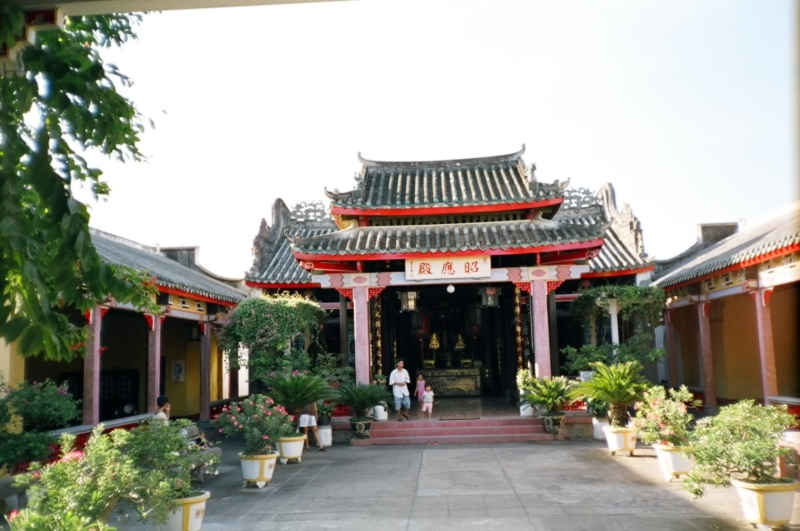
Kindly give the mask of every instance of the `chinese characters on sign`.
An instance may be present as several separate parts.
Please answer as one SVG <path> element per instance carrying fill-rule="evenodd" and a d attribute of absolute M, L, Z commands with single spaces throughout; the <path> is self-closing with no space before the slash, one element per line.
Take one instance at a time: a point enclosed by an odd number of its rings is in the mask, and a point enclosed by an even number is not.
<path fill-rule="evenodd" d="M 486 278 L 491 276 L 491 262 L 489 256 L 468 256 L 464 257 L 432 258 L 412 259 L 406 260 L 406 280 L 444 279 Z"/>

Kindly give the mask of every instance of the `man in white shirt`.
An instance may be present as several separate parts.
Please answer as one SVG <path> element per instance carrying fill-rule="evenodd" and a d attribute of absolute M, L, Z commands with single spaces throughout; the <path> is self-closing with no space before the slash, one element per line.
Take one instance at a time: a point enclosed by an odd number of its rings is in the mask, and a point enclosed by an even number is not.
<path fill-rule="evenodd" d="M 396 369 L 392 371 L 389 379 L 389 383 L 392 387 L 394 399 L 394 405 L 398 415 L 397 420 L 402 421 L 404 416 L 405 420 L 410 421 L 408 413 L 410 410 L 410 395 L 408 387 L 411 381 L 409 374 L 404 368 L 404 361 L 398 360 Z"/>

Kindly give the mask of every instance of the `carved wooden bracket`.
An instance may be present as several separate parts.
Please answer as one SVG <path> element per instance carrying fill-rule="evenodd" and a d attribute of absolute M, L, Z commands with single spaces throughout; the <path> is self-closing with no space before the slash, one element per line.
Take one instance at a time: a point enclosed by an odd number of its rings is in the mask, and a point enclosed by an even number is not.
<path fill-rule="evenodd" d="M 385 288 L 386 287 L 372 287 L 368 289 L 368 300 L 380 294 Z"/>
<path fill-rule="evenodd" d="M 144 314 L 144 317 L 148 325 L 148 328 L 151 332 L 155 330 L 155 320 L 153 315 L 149 314 Z"/>
<path fill-rule="evenodd" d="M 514 282 L 514 285 L 522 291 L 531 294 L 532 284 L 531 282 Z"/>
<path fill-rule="evenodd" d="M 202 336 L 205 336 L 206 334 L 207 324 L 204 322 L 199 322 L 198 324 Z"/>
<path fill-rule="evenodd" d="M 342 295 L 348 299 L 352 301 L 353 299 L 353 292 L 352 288 L 335 288 L 337 292 L 338 292 Z"/>
<path fill-rule="evenodd" d="M 547 291 L 548 295 L 551 292 L 556 290 L 556 289 L 565 281 L 562 280 L 558 281 L 548 281 L 547 284 Z"/>

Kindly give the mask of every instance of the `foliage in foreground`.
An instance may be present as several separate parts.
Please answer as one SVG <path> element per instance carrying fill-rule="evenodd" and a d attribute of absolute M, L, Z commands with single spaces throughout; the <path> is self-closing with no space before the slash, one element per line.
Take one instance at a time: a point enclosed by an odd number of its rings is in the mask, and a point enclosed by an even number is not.
<path fill-rule="evenodd" d="M 689 441 L 691 447 L 686 454 L 695 459 L 694 467 L 683 483 L 683 487 L 697 499 L 705 494 L 705 484 L 728 486 L 732 478 L 752 483 L 765 484 L 782 482 L 777 476 L 777 459 L 791 455 L 792 449 L 780 445 L 780 439 L 784 431 L 796 425 L 796 418 L 787 412 L 787 406 L 762 406 L 751 400 L 743 400 L 735 404 L 720 408 L 718 416 L 705 418 L 698 421 Z"/>
<path fill-rule="evenodd" d="M 528 407 L 537 406 L 544 409 L 543 415 L 556 415 L 562 412 L 563 408 L 574 401 L 571 395 L 576 383 L 563 376 L 556 377 L 532 378 L 526 380 L 522 389 L 524 392 L 521 397 L 521 404 Z"/>
<path fill-rule="evenodd" d="M 572 396 L 576 399 L 592 399 L 601 401 L 609 404 L 609 424 L 613 427 L 625 427 L 628 420 L 627 406 L 640 400 L 647 386 L 647 380 L 641 375 L 642 366 L 636 362 L 627 362 L 618 364 L 608 365 L 601 363 L 593 363 L 591 366 L 596 373 L 590 380 L 580 383 L 573 391 Z"/>
<path fill-rule="evenodd" d="M 229 437 L 243 434 L 246 444 L 242 452 L 243 456 L 267 455 L 275 451 L 279 440 L 283 437 L 289 436 L 295 431 L 292 422 L 292 417 L 283 406 L 277 405 L 272 398 L 262 395 L 253 395 L 239 402 L 234 401 L 224 408 L 221 413 L 212 420 L 212 425 L 222 434 Z"/>
<path fill-rule="evenodd" d="M 636 415 L 634 419 L 634 425 L 638 431 L 638 438 L 647 445 L 658 444 L 673 446 L 686 446 L 689 440 L 690 432 L 690 424 L 694 417 L 688 410 L 692 408 L 697 408 L 703 403 L 696 399 L 686 386 L 681 386 L 679 390 L 672 389 L 666 390 L 661 386 L 652 386 L 644 394 L 641 402 L 636 403 Z"/>
<path fill-rule="evenodd" d="M 142 160 L 137 145 L 144 125 L 133 104 L 117 92 L 117 84 L 127 85 L 131 82 L 112 65 L 103 63 L 99 50 L 135 38 L 133 28 L 141 16 L 116 14 L 100 16 L 67 18 L 64 29 L 37 33 L 37 44 L 28 46 L 21 54 L 21 73 L 0 77 L 0 196 L 0 334 L 9 344 L 18 340 L 18 351 L 24 356 L 43 354 L 47 360 L 68 361 L 82 354 L 86 336 L 81 315 L 111 295 L 119 302 L 154 311 L 150 296 L 156 292 L 146 276 L 132 269 L 103 263 L 89 237 L 89 208 L 74 197 L 72 189 L 86 182 L 96 197 L 107 196 L 109 189 L 99 168 L 92 167 L 80 153 L 98 153 L 125 161 Z M 12 47 L 24 32 L 21 7 L 13 4 L 0 9 L 0 41 Z"/>
<path fill-rule="evenodd" d="M 566 362 L 562 368 L 569 374 L 573 374 L 583 371 L 591 370 L 591 364 L 599 362 L 607 364 L 635 361 L 641 364 L 660 360 L 665 356 L 666 350 L 652 346 L 652 334 L 648 331 L 640 330 L 626 340 L 617 345 L 607 343 L 597 346 L 586 344 L 577 349 L 573 347 L 566 347 L 560 350 L 566 357 Z"/>

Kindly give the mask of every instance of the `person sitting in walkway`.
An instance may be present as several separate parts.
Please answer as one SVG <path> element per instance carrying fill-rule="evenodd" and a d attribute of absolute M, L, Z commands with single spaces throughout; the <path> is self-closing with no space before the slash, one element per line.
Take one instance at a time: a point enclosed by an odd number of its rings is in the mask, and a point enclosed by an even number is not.
<path fill-rule="evenodd" d="M 169 422 L 170 408 L 169 399 L 165 396 L 162 395 L 157 398 L 157 407 L 153 414 L 153 419 L 162 420 L 165 424 Z"/>
<path fill-rule="evenodd" d="M 305 443 L 305 448 L 307 451 L 310 447 L 309 442 L 309 429 L 313 432 L 320 451 L 327 451 L 322 444 L 317 427 L 317 423 L 318 413 L 316 403 L 312 403 L 302 408 L 299 423 L 299 427 L 306 436 Z"/>
<path fill-rule="evenodd" d="M 402 421 L 403 417 L 410 422 L 409 414 L 410 408 L 410 395 L 408 386 L 411 382 L 409 374 L 404 368 L 404 360 L 398 360 L 396 369 L 392 371 L 389 379 L 389 383 L 392 387 L 394 399 L 394 405 L 397 412 L 397 420 Z"/>
<path fill-rule="evenodd" d="M 434 399 L 434 393 L 432 389 L 431 385 L 427 385 L 423 394 L 422 399 L 422 408 L 420 414 L 427 411 L 428 415 L 428 419 L 430 420 L 432 416 L 432 410 Z"/>

